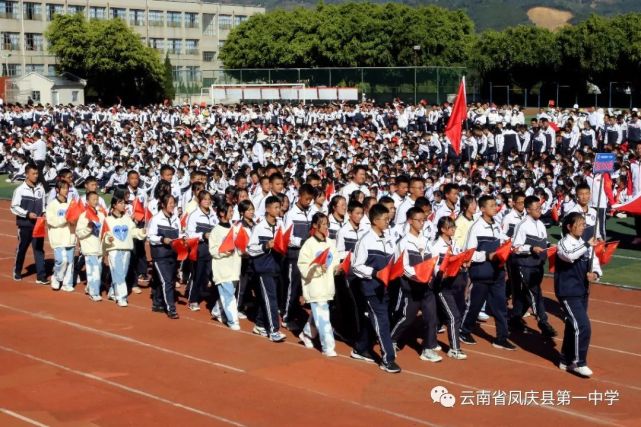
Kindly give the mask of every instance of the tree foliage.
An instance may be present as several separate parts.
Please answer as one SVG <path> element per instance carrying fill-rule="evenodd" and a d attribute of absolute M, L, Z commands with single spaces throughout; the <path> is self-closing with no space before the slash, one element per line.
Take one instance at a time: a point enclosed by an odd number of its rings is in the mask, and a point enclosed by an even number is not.
<path fill-rule="evenodd" d="M 57 57 L 59 70 L 73 73 L 88 80 L 88 90 L 104 102 L 110 102 L 119 97 L 126 103 L 142 103 L 160 100 L 164 94 L 164 76 L 162 63 L 156 51 L 144 45 L 139 36 L 120 19 L 87 21 L 81 13 L 73 15 L 56 15 L 47 30 L 46 34 L 49 51 Z"/>

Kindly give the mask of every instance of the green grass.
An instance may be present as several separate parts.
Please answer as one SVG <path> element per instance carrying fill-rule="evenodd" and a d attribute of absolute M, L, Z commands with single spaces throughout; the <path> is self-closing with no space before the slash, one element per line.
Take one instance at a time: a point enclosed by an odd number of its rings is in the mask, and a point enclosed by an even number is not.
<path fill-rule="evenodd" d="M 612 218 L 608 220 L 607 228 L 609 240 L 620 240 L 621 242 L 611 262 L 604 269 L 604 273 L 603 282 L 639 288 L 641 289 L 641 251 L 638 247 L 633 249 L 629 242 L 635 237 L 633 218 Z M 0 199 L 11 199 L 13 191 L 17 185 L 10 183 L 6 183 L 4 179 L 0 177 Z M 551 241 L 556 242 L 560 237 L 560 231 L 559 227 L 552 227 L 548 231 Z M 102 195 L 108 204 L 111 198 L 110 194 Z"/>

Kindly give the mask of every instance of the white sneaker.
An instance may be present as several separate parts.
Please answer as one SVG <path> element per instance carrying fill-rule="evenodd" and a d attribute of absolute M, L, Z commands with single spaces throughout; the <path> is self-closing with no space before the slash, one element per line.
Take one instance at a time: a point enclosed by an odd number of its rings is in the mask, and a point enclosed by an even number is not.
<path fill-rule="evenodd" d="M 190 303 L 188 307 L 190 311 L 200 311 L 200 307 L 199 304 L 194 302 L 195 303 Z"/>
<path fill-rule="evenodd" d="M 74 292 L 74 290 L 75 290 L 73 286 L 63 285 L 60 289 L 65 292 Z"/>
<path fill-rule="evenodd" d="M 141 288 L 137 286 L 133 286 L 132 288 L 132 292 L 136 294 L 140 294 L 142 293 L 142 289 Z"/>
<path fill-rule="evenodd" d="M 432 362 L 434 363 L 442 361 L 442 357 L 437 354 L 434 350 L 430 349 L 424 349 L 419 357 L 422 360 Z"/>
<path fill-rule="evenodd" d="M 560 370 L 567 371 L 568 369 L 568 365 L 564 364 L 566 363 L 560 362 L 558 366 Z"/>
<path fill-rule="evenodd" d="M 579 367 L 573 367 L 573 372 L 577 373 L 578 375 L 586 377 L 590 377 L 593 375 L 593 371 L 587 366 L 583 366 Z"/>
<path fill-rule="evenodd" d="M 443 350 L 442 349 L 442 347 L 441 346 L 437 344 L 434 348 L 431 349 L 436 352 Z"/>
<path fill-rule="evenodd" d="M 268 335 L 268 334 L 265 328 L 257 326 L 254 326 L 252 332 L 252 333 L 260 336 L 267 337 Z"/>
<path fill-rule="evenodd" d="M 117 305 L 120 307 L 127 307 L 128 305 L 128 304 L 127 300 L 126 300 L 122 299 L 124 300 L 119 300 L 117 301 Z"/>
<path fill-rule="evenodd" d="M 463 360 L 467 359 L 467 355 L 461 350 L 449 350 L 447 354 L 447 356 L 456 360 Z"/>
<path fill-rule="evenodd" d="M 490 317 L 485 312 L 481 311 L 478 316 L 478 320 L 484 322 L 488 320 L 489 320 Z"/>
<path fill-rule="evenodd" d="M 84 289 L 84 293 L 88 295 L 90 295 L 89 288 L 89 287 L 87 284 Z M 75 284 L 78 285 L 78 283 Z"/>
<path fill-rule="evenodd" d="M 50 285 L 53 290 L 58 290 L 61 288 L 61 284 L 52 276 L 51 280 L 51 284 Z"/>
<path fill-rule="evenodd" d="M 298 337 L 303 343 L 305 347 L 310 349 L 314 348 L 313 342 L 312 342 L 311 338 L 307 336 L 304 332 L 301 332 L 298 336 Z"/>
<path fill-rule="evenodd" d="M 241 329 L 239 324 L 235 323 L 228 325 L 231 330 L 237 331 Z"/>
<path fill-rule="evenodd" d="M 275 342 L 282 342 L 286 339 L 286 335 L 279 331 L 272 333 L 269 336 L 270 341 Z"/>
<path fill-rule="evenodd" d="M 246 314 L 242 312 L 238 312 L 238 318 L 241 319 L 247 319 L 247 315 Z"/>
<path fill-rule="evenodd" d="M 96 295 L 94 296 L 90 296 L 90 299 L 95 302 L 97 302 L 102 301 L 102 297 L 100 295 Z"/>
<path fill-rule="evenodd" d="M 324 351 L 322 354 L 327 357 L 336 357 L 339 355 L 333 350 L 329 350 L 331 351 Z"/>

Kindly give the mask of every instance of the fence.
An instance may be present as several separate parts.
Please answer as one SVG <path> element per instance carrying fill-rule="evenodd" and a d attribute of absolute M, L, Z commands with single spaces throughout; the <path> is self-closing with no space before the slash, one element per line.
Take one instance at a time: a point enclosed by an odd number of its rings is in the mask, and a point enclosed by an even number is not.
<path fill-rule="evenodd" d="M 357 87 L 361 95 L 380 103 L 399 98 L 406 102 L 416 103 L 424 99 L 429 103 L 441 103 L 450 100 L 457 90 L 461 77 L 466 74 L 466 67 L 397 67 L 391 68 L 369 67 L 358 67 L 354 68 L 300 68 L 278 69 L 224 69 L 204 70 L 197 73 L 181 70 L 174 73 L 174 84 L 177 90 L 177 98 L 200 95 L 201 88 L 206 88 L 213 84 L 231 84 L 254 83 L 274 84 L 281 83 L 303 83 L 309 86 L 322 86 Z M 479 87 L 475 78 L 467 76 L 467 92 L 469 102 L 478 100 Z"/>

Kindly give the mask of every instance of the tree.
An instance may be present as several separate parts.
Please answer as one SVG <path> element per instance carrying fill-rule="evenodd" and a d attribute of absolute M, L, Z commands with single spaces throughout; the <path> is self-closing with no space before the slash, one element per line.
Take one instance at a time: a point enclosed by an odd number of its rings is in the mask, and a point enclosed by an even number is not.
<path fill-rule="evenodd" d="M 146 103 L 161 100 L 164 94 L 164 80 L 162 63 L 156 51 L 144 45 L 139 36 L 120 19 L 87 21 L 81 13 L 73 15 L 56 15 L 46 32 L 50 52 L 57 57 L 59 70 L 74 73 L 88 80 L 88 93 L 93 93 L 104 102 L 112 102 L 118 97 L 127 103 Z"/>
<path fill-rule="evenodd" d="M 171 62 L 168 53 L 166 53 L 164 64 L 164 93 L 165 97 L 171 101 L 175 98 L 175 88 L 173 82 L 173 70 Z"/>

